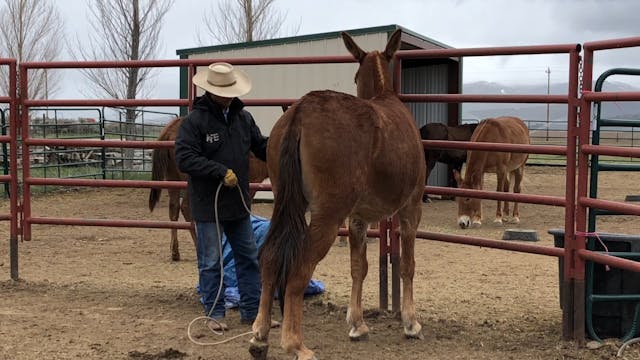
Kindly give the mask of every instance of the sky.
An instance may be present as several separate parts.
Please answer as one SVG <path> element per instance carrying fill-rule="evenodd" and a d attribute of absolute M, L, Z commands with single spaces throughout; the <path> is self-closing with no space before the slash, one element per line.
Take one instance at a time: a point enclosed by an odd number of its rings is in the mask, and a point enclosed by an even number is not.
<path fill-rule="evenodd" d="M 282 30 L 287 35 L 303 35 L 394 24 L 402 26 L 412 31 L 456 48 L 579 43 L 599 40 L 640 36 L 640 1 L 632 0 L 392 0 L 276 0 L 274 6 L 287 16 Z M 550 69 L 549 81 L 561 83 L 568 81 L 568 55 L 540 55 L 536 56 L 465 58 L 464 63 L 464 82 L 484 81 L 514 84 L 547 83 L 546 68 Z M 158 59 L 177 59 L 176 50 L 200 46 L 196 39 L 196 33 L 204 30 L 203 12 L 215 5 L 215 1 L 197 0 L 176 0 L 165 20 Z M 86 0 L 55 0 L 65 20 L 65 32 L 70 36 L 81 35 L 89 30 L 89 21 L 94 21 L 89 14 Z M 610 67 L 635 67 L 640 59 L 640 49 L 627 50 L 615 50 L 597 53 L 595 59 L 595 76 Z M 174 98 L 178 93 L 178 69 L 163 69 L 157 76 L 152 96 Z M 63 88 L 56 97 L 60 98 L 79 97 L 78 80 L 69 75 Z M 621 81 L 632 82 L 636 80 L 619 77 Z"/>

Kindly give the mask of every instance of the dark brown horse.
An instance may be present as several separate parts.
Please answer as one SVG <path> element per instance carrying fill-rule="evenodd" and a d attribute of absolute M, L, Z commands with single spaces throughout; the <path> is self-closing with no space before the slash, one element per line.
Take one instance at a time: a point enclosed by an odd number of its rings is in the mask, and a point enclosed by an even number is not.
<path fill-rule="evenodd" d="M 415 235 L 421 216 L 421 203 L 425 172 L 424 153 L 414 118 L 393 91 L 389 67 L 389 62 L 400 45 L 401 31 L 397 30 L 390 38 L 384 52 L 374 51 L 368 53 L 362 50 L 347 33 L 341 33 L 346 47 L 361 64 L 355 78 L 358 97 L 332 91 L 313 91 L 302 97 L 277 121 L 271 133 L 267 152 L 269 173 L 273 188 L 275 199 L 270 229 L 260 257 L 262 290 L 258 315 L 253 325 L 254 336 L 250 351 L 255 358 L 266 358 L 274 291 L 279 289 L 283 316 L 281 344 L 287 353 L 295 353 L 297 360 L 315 359 L 314 353 L 304 345 L 302 335 L 303 293 L 317 264 L 327 254 L 343 221 L 349 216 L 349 230 L 354 241 L 350 242 L 352 289 L 347 318 L 350 339 L 360 339 L 367 336 L 369 330 L 364 321 L 361 302 L 363 281 L 368 271 L 365 234 L 368 224 L 395 214 L 399 215 L 401 240 L 401 275 L 403 283 L 402 320 L 406 337 L 421 337 L 421 325 L 417 322 L 413 300 L 414 252 Z M 305 217 L 307 210 L 311 214 L 308 224 Z"/>
<path fill-rule="evenodd" d="M 450 126 L 440 123 L 430 123 L 420 127 L 420 135 L 422 140 L 438 140 L 461 141 L 469 141 L 474 131 L 478 124 L 464 124 L 456 126 Z M 438 161 L 450 166 L 455 170 L 460 172 L 464 163 L 466 162 L 467 154 L 467 150 L 455 149 L 443 149 L 425 148 L 425 159 L 427 168 L 425 181 L 428 181 L 428 177 Z M 448 186 L 456 187 L 456 183 L 454 179 Z M 423 197 L 423 202 L 428 200 L 426 193 Z"/>
<path fill-rule="evenodd" d="M 187 176 L 179 171 L 175 159 L 174 149 L 163 148 L 161 149 L 154 149 L 152 153 L 152 180 L 158 181 L 162 180 L 175 181 L 186 181 Z M 171 221 L 177 221 L 181 211 L 186 221 L 190 222 L 192 219 L 190 210 L 188 193 L 185 191 L 182 201 L 180 201 L 180 195 L 181 191 L 177 189 L 168 189 L 169 197 L 169 217 Z M 260 183 L 268 177 L 266 163 L 260 160 L 251 153 L 249 168 L 249 181 L 252 183 Z M 162 130 L 157 140 L 174 141 L 183 118 L 176 118 L 166 125 Z M 177 233 L 177 229 L 171 229 L 171 256 L 173 261 L 179 261 L 180 257 Z M 149 208 L 152 212 L 160 198 L 161 188 L 151 188 L 149 196 Z M 195 246 L 196 241 L 195 232 L 192 226 L 190 233 Z M 253 199 L 256 191 L 250 190 L 250 198 Z"/>
<path fill-rule="evenodd" d="M 457 126 L 450 126 L 440 123 L 430 123 L 420 127 L 420 135 L 422 140 L 438 140 L 461 141 L 469 141 L 474 131 L 478 124 L 465 124 Z M 437 161 L 451 166 L 456 170 L 460 171 L 467 158 L 467 151 L 458 149 L 425 149 L 425 157 L 427 168 L 427 177 L 436 165 Z"/>
<path fill-rule="evenodd" d="M 454 175 L 459 188 L 483 190 L 484 173 L 497 173 L 497 192 L 509 192 L 511 182 L 510 177 L 514 178 L 513 193 L 520 193 L 522 180 L 524 176 L 525 164 L 529 155 L 525 153 L 518 153 L 491 151 L 468 150 L 467 164 L 463 180 L 458 171 L 454 170 Z M 516 117 L 499 117 L 482 120 L 474 132 L 470 141 L 475 142 L 484 142 L 522 144 L 530 144 L 529 131 L 523 120 Z M 482 219 L 482 208 L 481 199 L 465 197 L 458 197 L 458 223 L 461 228 L 467 228 L 472 225 L 481 225 Z M 509 216 L 509 203 L 505 200 L 503 209 L 500 202 L 498 199 L 495 222 L 501 224 L 503 220 L 503 210 L 505 216 Z M 505 221 L 519 222 L 518 202 L 513 205 L 512 219 L 505 218 Z"/>

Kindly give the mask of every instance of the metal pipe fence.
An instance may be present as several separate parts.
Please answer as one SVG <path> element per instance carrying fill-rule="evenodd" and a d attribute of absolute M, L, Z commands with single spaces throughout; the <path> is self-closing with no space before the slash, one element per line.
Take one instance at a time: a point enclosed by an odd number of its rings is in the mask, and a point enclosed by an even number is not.
<path fill-rule="evenodd" d="M 398 94 L 401 100 L 408 102 L 504 102 L 561 104 L 567 106 L 567 119 L 565 133 L 554 134 L 552 143 L 545 130 L 544 142 L 537 140 L 531 145 L 513 145 L 496 143 L 424 142 L 425 147 L 434 147 L 519 152 L 562 157 L 559 161 L 567 168 L 565 197 L 556 197 L 531 194 L 505 194 L 488 191 L 454 189 L 439 187 L 426 187 L 425 192 L 506 200 L 565 207 L 565 249 L 551 249 L 537 245 L 515 246 L 480 238 L 451 236 L 444 234 L 418 232 L 421 238 L 520 251 L 551 256 L 562 256 L 567 265 L 563 275 L 569 294 L 563 307 L 563 333 L 566 338 L 584 337 L 584 323 L 576 314 L 582 306 L 578 294 L 584 287 L 584 260 L 602 261 L 600 257 L 591 255 L 584 247 L 584 237 L 575 234 L 585 228 L 583 213 L 590 207 L 607 208 L 639 215 L 636 207 L 622 206 L 601 200 L 587 198 L 585 184 L 588 177 L 586 169 L 589 153 L 597 152 L 602 155 L 640 157 L 638 149 L 589 145 L 589 101 L 621 101 L 640 100 L 640 94 L 591 93 L 592 50 L 601 46 L 640 46 L 640 37 L 615 43 L 585 43 L 585 51 L 583 85 L 586 90 L 579 96 L 580 44 L 462 49 L 414 50 L 397 52 L 394 64 L 394 87 L 399 90 L 403 60 L 475 56 L 538 54 L 568 54 L 569 86 L 567 95 L 484 95 L 452 94 Z M 110 149 L 145 149 L 174 147 L 171 141 L 148 141 L 128 138 L 132 133 L 119 131 L 110 140 L 103 131 L 99 139 L 32 137 L 28 109 L 38 106 L 74 107 L 79 106 L 126 107 L 165 106 L 191 106 L 191 99 L 138 99 L 122 100 L 100 99 L 93 100 L 77 99 L 42 100 L 23 98 L 21 104 L 22 164 L 30 164 L 30 149 L 47 146 Z M 35 175 L 30 166 L 22 166 L 23 191 L 22 224 L 22 239 L 31 240 L 31 224 L 172 228 L 183 229 L 191 225 L 184 223 L 117 219 L 105 220 L 35 216 L 31 210 L 31 191 L 33 186 L 83 186 L 185 188 L 185 182 L 157 182 L 141 180 L 84 179 L 80 178 L 54 179 Z M 191 59 L 148 61 L 36 62 L 20 64 L 20 89 L 27 89 L 29 69 L 66 68 L 187 67 L 191 75 L 195 72 L 195 67 L 206 65 L 214 61 L 225 61 L 238 65 L 344 63 L 356 61 L 349 56 L 327 56 L 323 57 L 286 57 L 231 59 Z M 381 307 L 386 293 L 386 264 L 390 261 L 393 269 L 392 288 L 396 291 L 398 271 L 399 241 L 394 221 L 386 220 L 378 233 L 381 239 Z M 256 106 L 289 106 L 296 99 L 249 99 L 245 104 Z M 16 112 L 12 111 L 11 131 L 14 136 L 18 124 Z M 13 154 L 11 171 L 17 172 L 17 151 L 9 152 Z M 614 265 L 635 268 L 632 261 L 615 261 Z M 399 292 L 393 291 L 393 309 L 399 308 Z M 270 186 L 252 184 L 252 189 L 269 190 Z M 12 262 L 12 275 L 14 259 L 17 279 L 17 244 Z M 627 137 L 615 134 L 616 141 L 623 141 Z M 189 87 L 190 98 L 195 92 L 192 83 Z M 582 110 L 578 125 L 578 105 Z M 633 130 L 630 143 L 635 143 Z"/>

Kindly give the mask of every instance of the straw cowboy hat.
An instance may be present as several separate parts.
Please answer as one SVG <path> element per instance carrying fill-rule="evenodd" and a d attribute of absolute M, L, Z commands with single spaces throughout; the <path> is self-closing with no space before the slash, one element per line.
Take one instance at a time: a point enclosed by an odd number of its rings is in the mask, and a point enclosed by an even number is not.
<path fill-rule="evenodd" d="M 251 81 L 246 73 L 238 69 L 234 69 L 232 65 L 224 62 L 210 64 L 207 69 L 199 71 L 192 79 L 194 84 L 204 90 L 218 96 L 230 98 L 237 97 L 247 94 L 251 90 L 252 86 Z"/>

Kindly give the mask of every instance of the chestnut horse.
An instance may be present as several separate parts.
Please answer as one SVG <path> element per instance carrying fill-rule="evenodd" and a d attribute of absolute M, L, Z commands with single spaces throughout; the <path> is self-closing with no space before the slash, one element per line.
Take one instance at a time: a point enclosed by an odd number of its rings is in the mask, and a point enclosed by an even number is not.
<path fill-rule="evenodd" d="M 164 148 L 159 148 L 152 151 L 152 180 L 158 181 L 162 180 L 175 181 L 186 181 L 187 176 L 178 170 L 175 158 L 174 149 Z M 188 194 L 185 190 L 182 202 L 180 199 L 181 190 L 175 189 L 168 189 L 169 197 L 169 217 L 171 221 L 177 221 L 181 211 L 186 221 L 191 222 L 192 220 Z M 251 152 L 249 167 L 249 183 L 260 183 L 268 177 L 266 163 L 257 158 Z M 168 123 L 161 131 L 158 140 L 171 141 L 175 141 L 182 119 L 179 117 Z M 175 261 L 179 261 L 180 257 L 177 233 L 177 229 L 171 229 L 171 258 Z M 162 188 L 151 188 L 149 196 L 149 208 L 152 212 L 159 200 Z M 194 246 L 196 242 L 195 232 L 192 226 L 190 231 Z M 250 199 L 253 199 L 256 191 L 250 189 Z"/>
<path fill-rule="evenodd" d="M 458 170 L 454 170 L 454 176 L 460 189 L 483 189 L 484 172 L 497 173 L 497 192 L 509 192 L 511 177 L 514 178 L 513 193 L 520 193 L 522 180 L 524 176 L 525 165 L 529 154 L 493 151 L 468 150 L 467 164 L 463 180 Z M 485 142 L 519 144 L 530 144 L 529 131 L 523 120 L 509 116 L 486 119 L 479 123 L 471 138 L 471 142 Z M 481 225 L 482 219 L 482 208 L 481 199 L 465 197 L 458 197 L 458 223 L 461 228 L 467 228 L 471 225 Z M 508 219 L 509 211 L 509 203 L 504 200 L 504 210 L 501 206 L 501 201 L 498 199 L 495 222 L 501 224 L 503 220 L 503 212 L 506 217 L 505 221 L 519 222 L 518 202 L 514 203 L 513 208 L 512 219 Z"/>
<path fill-rule="evenodd" d="M 303 293 L 319 261 L 324 258 L 332 245 L 342 222 L 349 216 L 352 288 L 347 320 L 350 326 L 349 337 L 354 340 L 366 337 L 369 330 L 364 321 L 361 299 L 363 282 L 368 270 L 365 235 L 369 223 L 396 214 L 400 220 L 401 250 L 401 276 L 403 284 L 402 319 L 405 336 L 415 338 L 421 337 L 421 326 L 417 321 L 413 299 L 414 253 L 415 236 L 421 216 L 421 199 L 424 188 L 425 167 L 423 150 L 415 120 L 393 91 L 389 63 L 400 45 L 401 31 L 397 30 L 391 36 L 384 52 L 377 51 L 365 52 L 343 31 L 342 37 L 347 49 L 360 63 L 355 79 L 358 97 L 328 90 L 309 92 L 285 112 L 272 129 L 267 151 L 267 163 L 275 199 L 270 229 L 260 255 L 262 290 L 258 314 L 254 323 L 250 351 L 254 358 L 266 359 L 274 291 L 278 289 L 283 319 L 281 346 L 301 360 L 315 359 L 314 353 L 304 345 L 302 335 Z M 306 211 L 310 212 L 309 223 L 305 217 Z"/>

